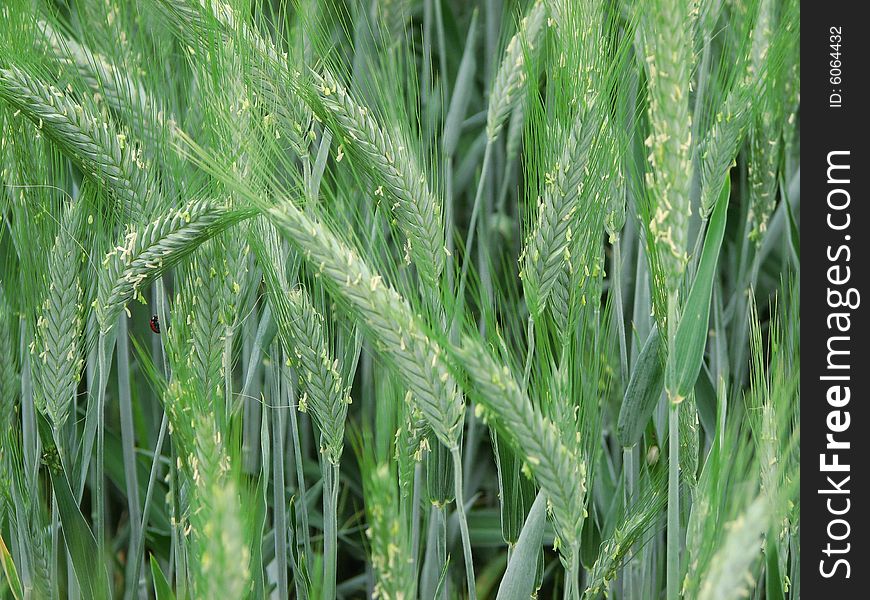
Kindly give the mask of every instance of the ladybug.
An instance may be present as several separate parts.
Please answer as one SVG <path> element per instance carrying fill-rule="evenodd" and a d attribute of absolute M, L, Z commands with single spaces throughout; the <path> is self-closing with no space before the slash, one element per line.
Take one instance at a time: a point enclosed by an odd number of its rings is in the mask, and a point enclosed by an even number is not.
<path fill-rule="evenodd" d="M 160 329 L 160 325 L 158 315 L 154 314 L 150 319 L 149 324 L 152 331 L 156 334 L 160 334 L 161 330 Z"/>

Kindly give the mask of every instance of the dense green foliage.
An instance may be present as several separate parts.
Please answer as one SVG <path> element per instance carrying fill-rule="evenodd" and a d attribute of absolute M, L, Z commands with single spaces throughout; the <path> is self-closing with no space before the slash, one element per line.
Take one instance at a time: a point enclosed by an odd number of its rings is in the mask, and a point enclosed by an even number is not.
<path fill-rule="evenodd" d="M 471 598 L 799 598 L 799 382 L 799 1 L 785 0 L 9 0 L 0 11 L 0 596 L 15 598 Z"/>

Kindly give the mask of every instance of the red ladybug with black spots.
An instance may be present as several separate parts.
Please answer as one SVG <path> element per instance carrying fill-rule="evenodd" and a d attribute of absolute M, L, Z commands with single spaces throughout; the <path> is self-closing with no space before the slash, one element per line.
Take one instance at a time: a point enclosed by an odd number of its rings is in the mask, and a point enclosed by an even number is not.
<path fill-rule="evenodd" d="M 158 315 L 154 314 L 151 318 L 149 322 L 150 327 L 152 331 L 156 334 L 160 334 L 161 332 L 160 326 L 159 319 Z"/>

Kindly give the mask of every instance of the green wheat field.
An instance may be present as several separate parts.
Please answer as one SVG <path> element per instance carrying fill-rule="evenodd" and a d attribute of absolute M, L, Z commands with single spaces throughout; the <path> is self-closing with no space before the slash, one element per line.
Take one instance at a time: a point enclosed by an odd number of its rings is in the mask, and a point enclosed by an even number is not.
<path fill-rule="evenodd" d="M 332 599 L 791 599 L 800 598 L 800 162 L 800 4 L 789 0 L 6 0 L 0 14 L 0 598 L 27 599 Z"/>

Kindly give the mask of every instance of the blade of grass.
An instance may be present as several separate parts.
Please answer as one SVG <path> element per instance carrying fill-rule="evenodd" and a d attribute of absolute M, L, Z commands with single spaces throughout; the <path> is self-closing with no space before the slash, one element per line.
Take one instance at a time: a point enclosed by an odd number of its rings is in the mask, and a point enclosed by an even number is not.
<path fill-rule="evenodd" d="M 84 597 L 99 600 L 111 598 L 109 582 L 105 568 L 99 559 L 103 554 L 98 550 L 96 540 L 79 509 L 74 497 L 65 472 L 51 472 L 51 482 L 58 504 L 61 521 L 64 529 L 66 542 L 73 564 L 78 582 Z"/>
<path fill-rule="evenodd" d="M 678 404 L 686 398 L 693 389 L 704 358 L 704 349 L 707 343 L 711 298 L 716 269 L 726 225 L 728 202 L 730 195 L 730 178 L 726 178 L 710 222 L 697 272 L 676 329 L 673 347 L 676 351 L 668 357 L 667 389 L 672 402 Z"/>
<path fill-rule="evenodd" d="M 2 535 L 0 535 L 0 562 L 2 562 L 3 569 L 7 584 L 12 595 L 17 600 L 23 600 L 24 597 L 20 580 L 12 557 L 3 539 Z"/>
<path fill-rule="evenodd" d="M 498 590 L 497 600 L 525 600 L 533 595 L 536 581 L 536 571 L 538 564 L 538 556 L 541 546 L 546 518 L 546 497 L 542 490 L 537 496 L 530 509 Z"/>
<path fill-rule="evenodd" d="M 150 567 L 152 578 L 155 596 L 157 600 L 175 600 L 175 596 L 167 580 L 154 555 L 150 555 Z"/>

